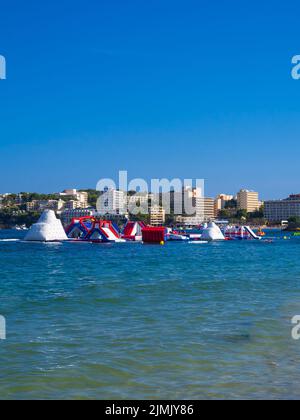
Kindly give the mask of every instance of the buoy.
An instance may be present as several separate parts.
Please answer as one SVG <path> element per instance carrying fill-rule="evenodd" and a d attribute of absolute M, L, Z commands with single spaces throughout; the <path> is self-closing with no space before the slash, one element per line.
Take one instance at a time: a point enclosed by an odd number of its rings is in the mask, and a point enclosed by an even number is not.
<path fill-rule="evenodd" d="M 165 245 L 165 243 L 166 242 L 162 241 L 161 240 L 160 245 L 164 246 L 162 245 Z"/>

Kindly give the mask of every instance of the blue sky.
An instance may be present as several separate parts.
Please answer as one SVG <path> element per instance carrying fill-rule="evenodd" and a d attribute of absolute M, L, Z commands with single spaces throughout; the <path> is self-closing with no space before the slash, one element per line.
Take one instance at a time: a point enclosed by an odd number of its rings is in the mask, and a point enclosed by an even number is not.
<path fill-rule="evenodd" d="M 0 81 L 0 192 L 34 191 L 47 192 L 61 190 L 68 187 L 93 188 L 100 178 L 116 178 L 119 170 L 129 170 L 129 177 L 205 178 L 207 195 L 236 192 L 241 187 L 258 190 L 264 199 L 279 198 L 300 190 L 299 176 L 300 134 L 300 82 L 291 78 L 291 58 L 300 52 L 299 1 L 265 1 L 153 0 L 61 1 L 43 2 L 35 0 L 28 2 L 12 0 L 1 4 L 0 53 L 7 59 L 7 81 Z"/>

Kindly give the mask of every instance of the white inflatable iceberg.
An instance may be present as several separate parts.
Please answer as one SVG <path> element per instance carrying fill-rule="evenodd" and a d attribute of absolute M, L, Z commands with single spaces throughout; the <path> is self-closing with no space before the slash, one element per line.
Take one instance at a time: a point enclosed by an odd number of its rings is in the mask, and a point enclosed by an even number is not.
<path fill-rule="evenodd" d="M 62 225 L 61 221 L 57 219 L 54 211 L 50 210 L 45 210 L 36 224 L 32 225 L 29 231 L 25 237 L 25 241 L 51 242 L 68 240 L 67 236 Z"/>
<path fill-rule="evenodd" d="M 225 238 L 219 227 L 213 222 L 212 222 L 208 224 L 208 225 L 203 231 L 201 238 L 201 240 L 210 241 L 225 240 Z"/>

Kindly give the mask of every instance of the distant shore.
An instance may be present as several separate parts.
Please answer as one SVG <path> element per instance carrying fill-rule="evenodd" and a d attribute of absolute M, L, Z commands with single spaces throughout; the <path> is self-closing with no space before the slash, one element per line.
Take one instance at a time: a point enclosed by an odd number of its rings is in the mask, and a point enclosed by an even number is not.
<path fill-rule="evenodd" d="M 5 225 L 0 225 L 0 230 L 12 229 L 12 227 Z"/>

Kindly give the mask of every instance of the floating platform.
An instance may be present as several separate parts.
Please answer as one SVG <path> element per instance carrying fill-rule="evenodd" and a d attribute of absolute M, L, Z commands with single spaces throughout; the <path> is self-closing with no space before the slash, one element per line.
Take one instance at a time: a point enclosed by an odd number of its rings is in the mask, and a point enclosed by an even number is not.
<path fill-rule="evenodd" d="M 80 218 L 74 218 L 69 226 L 66 231 L 68 238 L 74 240 L 90 242 L 98 243 L 119 242 L 126 242 L 121 238 L 121 234 L 117 226 L 110 221 L 101 220 L 95 217 L 91 216 L 87 216 Z"/>

